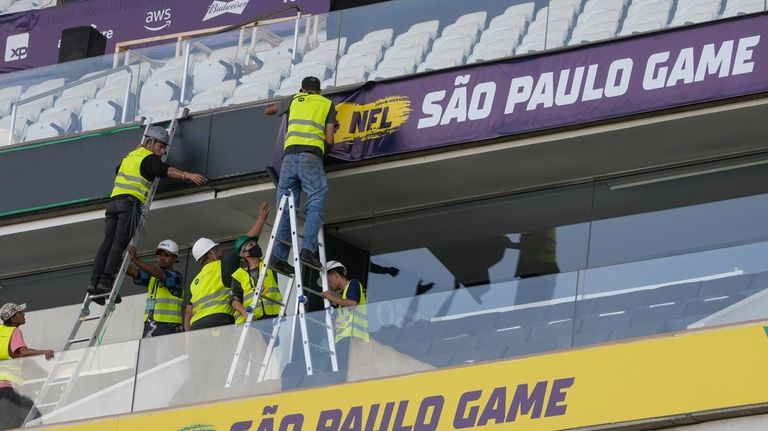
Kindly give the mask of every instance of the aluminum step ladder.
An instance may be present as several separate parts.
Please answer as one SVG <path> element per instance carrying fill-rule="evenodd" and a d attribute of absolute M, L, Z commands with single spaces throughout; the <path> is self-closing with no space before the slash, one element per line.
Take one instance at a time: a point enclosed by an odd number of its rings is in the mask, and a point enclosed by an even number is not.
<path fill-rule="evenodd" d="M 308 288 L 303 282 L 303 266 L 319 271 L 322 282 L 322 292 L 328 291 L 323 228 L 318 231 L 318 244 L 319 260 L 323 266 L 319 268 L 310 266 L 299 259 L 299 238 L 297 226 L 297 215 L 293 193 L 289 193 L 281 198 L 270 238 L 265 255 L 264 268 L 270 268 L 273 248 L 278 240 L 276 236 L 283 219 L 284 212 L 288 210 L 291 235 L 290 245 L 292 249 L 294 273 L 290 278 L 283 302 L 274 301 L 261 294 L 267 271 L 261 271 L 253 295 L 253 304 L 259 299 L 280 303 L 280 310 L 274 321 L 272 330 L 256 381 L 260 382 L 264 381 L 274 350 L 281 324 L 285 319 L 289 303 L 293 298 L 291 333 L 289 348 L 289 362 L 293 357 L 293 352 L 296 323 L 299 324 L 307 376 L 314 373 L 310 347 L 320 348 L 330 355 L 332 369 L 335 373 L 338 369 L 331 303 L 324 298 L 325 315 L 323 322 L 306 317 L 305 305 L 306 299 L 305 292 L 317 295 L 322 297 L 321 293 Z M 254 315 L 249 313 L 238 342 L 225 385 L 226 389 L 234 385 L 236 369 L 245 370 L 251 365 L 250 359 L 243 351 L 247 336 L 261 336 L 260 332 L 249 329 Z M 328 347 L 310 344 L 308 336 L 307 321 L 318 324 L 324 328 L 328 342 Z"/>
<path fill-rule="evenodd" d="M 37 392 L 35 405 L 42 417 L 38 419 L 33 418 L 36 412 L 33 408 L 25 420 L 25 425 L 39 425 L 37 421 L 42 421 L 46 415 L 64 406 L 79 376 L 95 349 L 87 349 L 78 358 L 73 358 L 69 355 L 60 355 L 79 345 L 86 345 L 90 348 L 101 344 L 107 327 L 107 323 L 115 308 L 115 302 L 123 282 L 130 260 L 130 255 L 124 250 L 122 263 L 109 293 L 94 295 L 86 293 L 80 312 L 76 320 L 64 346 L 42 386 Z M 136 245 L 142 235 L 146 214 L 150 209 L 160 178 L 155 178 L 148 193 L 146 202 L 142 208 L 141 218 L 128 245 Z M 166 153 L 160 158 L 165 162 L 173 141 L 179 120 L 188 117 L 188 108 L 183 108 L 176 117 L 172 119 L 168 128 L 169 140 Z M 102 314 L 91 316 L 90 304 L 96 299 L 106 299 Z M 92 332 L 88 331 L 84 334 L 80 334 L 82 323 L 98 321 Z M 143 136 L 153 124 L 151 119 L 145 119 L 145 127 Z M 58 375 L 67 368 L 74 369 L 71 374 L 60 376 Z M 58 391 L 51 390 L 59 387 Z"/>

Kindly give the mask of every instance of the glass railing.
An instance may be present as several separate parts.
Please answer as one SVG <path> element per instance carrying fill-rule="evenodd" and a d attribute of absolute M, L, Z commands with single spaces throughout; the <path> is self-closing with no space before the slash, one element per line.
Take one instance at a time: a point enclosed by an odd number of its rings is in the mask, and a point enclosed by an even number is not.
<path fill-rule="evenodd" d="M 33 10 L 37 10 L 56 6 L 58 2 L 55 0 L 6 0 L 0 6 L 0 15 L 3 15 Z"/>
<path fill-rule="evenodd" d="M 6 74 L 0 77 L 0 145 L 21 143 L 113 127 L 145 117 L 161 120 L 174 116 L 182 106 L 198 112 L 290 95 L 299 89 L 301 78 L 311 75 L 322 79 L 324 89 L 346 86 L 532 53 L 764 11 L 764 0 L 709 0 L 634 2 L 603 0 L 487 0 L 479 4 L 457 0 L 395 0 L 367 6 L 305 17 L 171 43 L 57 65 Z"/>
<path fill-rule="evenodd" d="M 306 344 L 300 319 L 291 314 L 280 320 L 254 321 L 243 334 L 243 325 L 231 325 L 60 353 L 59 365 L 36 358 L 7 361 L 2 364 L 22 364 L 24 380 L 20 392 L 35 400 L 43 416 L 30 424 L 47 424 L 130 412 L 172 407 L 254 395 L 412 373 L 453 366 L 539 354 L 563 349 L 716 324 L 768 318 L 765 306 L 759 302 L 768 288 L 768 267 L 763 263 L 747 268 L 735 268 L 731 265 L 765 255 L 766 242 L 667 258 L 663 261 L 646 261 L 524 279 L 516 279 L 367 304 L 362 319 L 360 306 L 353 311 L 357 323 L 368 327 L 368 340 L 356 337 L 336 339 L 336 329 L 325 324 L 339 318 L 339 310 L 323 310 L 304 314 Z M 697 276 L 680 268 L 697 266 L 700 273 L 711 261 L 731 270 Z M 337 368 L 334 372 L 330 343 L 336 347 Z"/>

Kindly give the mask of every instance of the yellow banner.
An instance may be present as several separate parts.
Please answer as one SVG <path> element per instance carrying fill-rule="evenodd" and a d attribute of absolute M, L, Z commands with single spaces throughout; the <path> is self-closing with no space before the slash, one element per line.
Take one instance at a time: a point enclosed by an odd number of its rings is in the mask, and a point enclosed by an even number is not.
<path fill-rule="evenodd" d="M 555 430 L 667 416 L 768 402 L 768 374 L 764 371 L 768 352 L 768 327 L 755 324 L 568 351 L 507 361 L 440 370 L 386 379 L 256 397 L 247 399 L 54 427 L 47 429 L 116 431 L 139 430 L 196 431 L 270 431 L 275 430 L 352 431 L 421 431 L 466 429 Z"/>

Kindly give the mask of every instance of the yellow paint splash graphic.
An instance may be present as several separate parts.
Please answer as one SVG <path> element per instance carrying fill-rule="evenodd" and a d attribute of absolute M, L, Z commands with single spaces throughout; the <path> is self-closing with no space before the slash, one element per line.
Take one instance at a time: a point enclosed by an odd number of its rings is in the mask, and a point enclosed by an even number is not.
<path fill-rule="evenodd" d="M 392 133 L 408 121 L 411 111 L 411 102 L 408 97 L 395 95 L 379 99 L 371 103 L 362 105 L 345 102 L 336 106 L 337 114 L 337 119 L 339 126 L 335 134 L 335 142 L 353 144 L 357 141 L 364 141 L 379 138 Z"/>

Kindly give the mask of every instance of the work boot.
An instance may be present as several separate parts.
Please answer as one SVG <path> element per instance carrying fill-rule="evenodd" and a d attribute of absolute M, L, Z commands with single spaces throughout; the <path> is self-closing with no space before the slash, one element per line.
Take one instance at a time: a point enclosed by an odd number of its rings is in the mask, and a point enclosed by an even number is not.
<path fill-rule="evenodd" d="M 313 252 L 308 249 L 302 249 L 300 253 L 300 260 L 306 265 L 310 267 L 318 270 L 322 270 L 322 265 Z"/>
<path fill-rule="evenodd" d="M 286 261 L 281 259 L 274 255 L 271 256 L 269 266 L 276 271 L 290 277 L 294 276 L 294 268 Z"/>
<path fill-rule="evenodd" d="M 90 285 L 87 289 L 87 293 L 91 296 L 95 296 L 99 295 L 108 294 L 110 290 L 101 285 L 95 286 Z M 99 298 L 93 298 L 92 301 L 99 305 L 105 305 L 106 299 L 108 297 L 101 297 Z"/>

